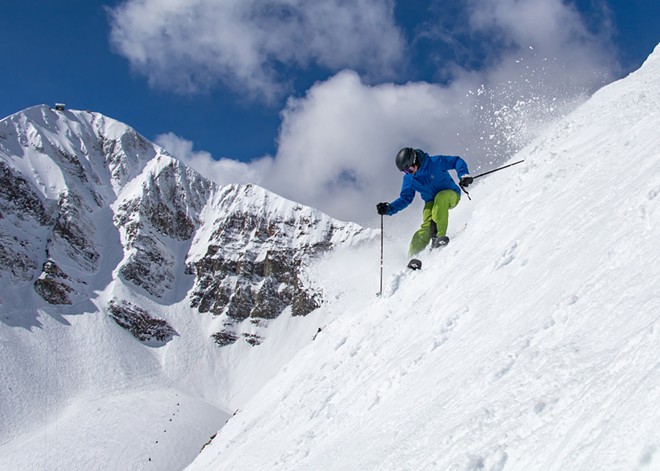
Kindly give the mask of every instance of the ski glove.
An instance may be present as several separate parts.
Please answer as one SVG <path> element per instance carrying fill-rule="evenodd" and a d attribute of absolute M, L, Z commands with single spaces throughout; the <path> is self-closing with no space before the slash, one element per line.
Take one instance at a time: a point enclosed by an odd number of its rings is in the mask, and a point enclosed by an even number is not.
<path fill-rule="evenodd" d="M 472 183 L 474 179 L 469 175 L 465 175 L 460 178 L 459 185 L 462 187 L 467 187 Z"/>
<path fill-rule="evenodd" d="M 390 204 L 386 202 L 381 202 L 376 205 L 377 211 L 379 215 L 387 215 L 390 207 Z"/>

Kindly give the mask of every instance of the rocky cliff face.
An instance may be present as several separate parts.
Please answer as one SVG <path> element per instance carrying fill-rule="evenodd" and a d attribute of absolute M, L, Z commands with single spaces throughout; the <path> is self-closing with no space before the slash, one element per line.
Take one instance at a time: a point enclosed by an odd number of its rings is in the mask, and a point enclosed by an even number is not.
<path fill-rule="evenodd" d="M 54 222 L 50 212 L 46 207 L 45 202 L 32 188 L 29 182 L 21 176 L 19 172 L 0 159 L 0 270 L 6 279 L 16 282 L 30 281 L 33 277 L 39 261 L 33 252 L 33 247 L 45 242 L 39 228 L 52 226 Z"/>
<path fill-rule="evenodd" d="M 175 247 L 177 243 L 189 241 L 201 224 L 199 213 L 205 207 L 209 196 L 214 187 L 212 183 L 200 177 L 197 173 L 170 157 L 158 156 L 149 165 L 141 183 L 117 202 L 114 217 L 114 224 L 120 230 L 126 254 L 119 271 L 124 279 L 143 289 L 155 298 L 163 298 L 174 289 L 177 282 L 176 267 L 182 263 Z"/>
<path fill-rule="evenodd" d="M 260 320 L 273 319 L 289 308 L 293 316 L 303 316 L 318 308 L 323 301 L 322 289 L 309 279 L 306 273 L 306 265 L 309 260 L 334 247 L 368 235 L 355 224 L 338 223 L 316 211 L 283 199 L 252 185 L 229 185 L 219 190 L 211 206 L 224 209 L 215 213 L 210 221 L 212 230 L 202 234 L 193 244 L 199 249 L 198 254 L 189 258 L 186 270 L 196 278 L 190 296 L 191 306 L 201 311 L 226 316 L 225 328 L 214 337 L 221 346 L 238 340 L 237 325 L 248 318 L 258 325 Z M 259 343 L 258 338 L 251 337 L 247 339 L 251 344 Z"/>
<path fill-rule="evenodd" d="M 164 306 L 187 299 L 191 312 L 223 317 L 224 328 L 211 336 L 222 346 L 243 338 L 254 346 L 262 340 L 257 335 L 240 333 L 243 321 L 259 324 L 289 311 L 294 316 L 309 314 L 323 302 L 322 288 L 306 275 L 306 266 L 311 259 L 339 245 L 357 242 L 375 236 L 356 225 L 340 222 L 251 185 L 216 186 L 125 125 L 96 113 L 75 111 L 56 112 L 45 106 L 37 106 L 0 120 L 0 281 L 7 287 L 0 302 L 7 305 L 23 300 L 27 284 L 38 297 L 29 301 L 47 310 L 49 306 L 71 306 L 97 299 L 99 291 L 136 294 Z M 140 341 L 151 344 L 166 343 L 177 334 L 165 319 L 151 316 L 148 309 L 114 295 L 111 301 L 97 306 Z"/>

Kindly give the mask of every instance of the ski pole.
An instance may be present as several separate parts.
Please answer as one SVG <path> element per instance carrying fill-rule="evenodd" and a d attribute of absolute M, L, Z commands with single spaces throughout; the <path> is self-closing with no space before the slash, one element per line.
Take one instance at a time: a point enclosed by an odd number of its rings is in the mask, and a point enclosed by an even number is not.
<path fill-rule="evenodd" d="M 518 161 L 489 171 L 473 176 L 473 180 L 474 179 L 493 173 L 518 164 L 524 162 L 524 158 L 523 160 Z"/>
<path fill-rule="evenodd" d="M 380 255 L 380 289 L 378 293 L 377 292 L 377 296 L 381 296 L 382 295 L 383 285 L 383 255 L 384 251 L 383 236 L 383 223 L 384 215 L 381 214 L 381 219 L 380 242 L 381 246 Z"/>
<path fill-rule="evenodd" d="M 474 179 L 490 174 L 518 164 L 524 162 L 524 159 L 498 168 L 479 174 L 472 177 L 474 181 Z M 467 198 L 471 200 L 471 199 L 469 194 L 461 184 L 460 186 L 461 190 L 469 197 Z"/>

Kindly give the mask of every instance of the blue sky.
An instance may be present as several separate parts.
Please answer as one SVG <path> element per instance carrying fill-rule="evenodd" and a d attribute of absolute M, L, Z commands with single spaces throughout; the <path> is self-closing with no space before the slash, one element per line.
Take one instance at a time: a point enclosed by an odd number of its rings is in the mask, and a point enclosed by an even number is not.
<path fill-rule="evenodd" d="M 189 159 L 201 171 L 220 174 L 215 178 L 222 183 L 252 181 L 298 201 L 311 204 L 341 218 L 365 222 L 367 212 L 346 209 L 356 197 L 390 199 L 396 196 L 399 176 L 391 172 L 393 154 L 403 145 L 424 146 L 429 152 L 462 154 L 480 166 L 506 159 L 507 153 L 536 131 L 535 125 L 562 111 L 597 88 L 638 68 L 660 40 L 660 2 L 653 0 L 604 1 L 518 0 L 364 0 L 360 1 L 206 0 L 184 1 L 4 0 L 0 14 L 1 117 L 36 104 L 64 102 L 71 108 L 94 110 L 129 124 L 146 137 Z M 347 193 L 332 205 L 326 196 Z M 300 178 L 308 178 L 315 183 L 301 186 Z M 370 178 L 370 168 L 379 179 Z M 296 168 L 296 179 L 288 175 Z"/>

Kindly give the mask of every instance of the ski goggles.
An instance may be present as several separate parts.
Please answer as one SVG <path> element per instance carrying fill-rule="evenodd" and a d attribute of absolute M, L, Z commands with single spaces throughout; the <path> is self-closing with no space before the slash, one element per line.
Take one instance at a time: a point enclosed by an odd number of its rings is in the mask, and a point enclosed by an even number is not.
<path fill-rule="evenodd" d="M 407 174 L 414 174 L 414 173 L 416 169 L 415 165 L 413 165 L 403 170 L 404 173 Z"/>

